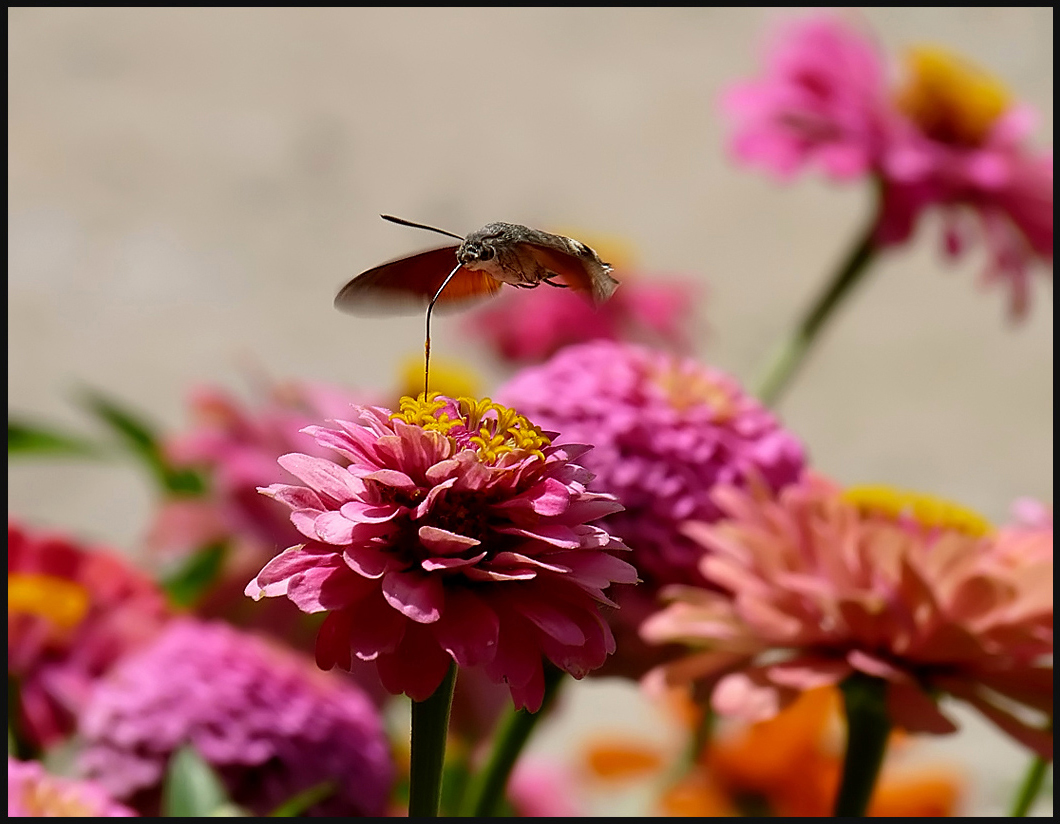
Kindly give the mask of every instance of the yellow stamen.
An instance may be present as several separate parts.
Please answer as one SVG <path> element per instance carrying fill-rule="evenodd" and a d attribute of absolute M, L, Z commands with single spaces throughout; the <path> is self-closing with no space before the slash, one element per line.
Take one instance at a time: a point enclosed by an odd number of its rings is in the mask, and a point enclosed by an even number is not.
<path fill-rule="evenodd" d="M 452 440 L 455 446 L 466 448 L 467 444 L 457 444 L 455 428 L 460 427 L 466 428 L 468 441 L 474 446 L 483 462 L 493 464 L 503 455 L 517 450 L 544 459 L 542 449 L 551 443 L 541 430 L 522 415 L 487 398 L 479 400 L 463 397 L 455 399 L 458 417 L 452 418 L 449 411 L 441 411 L 447 407 L 447 401 L 441 400 L 438 391 L 417 398 L 405 397 L 400 400 L 399 411 L 391 415 L 391 419 L 399 419 L 408 424 L 439 432 Z"/>
<path fill-rule="evenodd" d="M 979 145 L 1011 104 L 1011 97 L 1006 87 L 996 78 L 962 58 L 937 47 L 918 47 L 909 50 L 906 60 L 909 78 L 897 95 L 897 105 L 929 136 L 942 142 L 970 146 Z"/>
<path fill-rule="evenodd" d="M 897 489 L 884 485 L 867 485 L 848 488 L 842 495 L 843 499 L 857 507 L 863 514 L 883 516 L 895 520 L 910 518 L 925 527 L 932 529 L 936 528 L 956 531 L 975 537 L 981 537 L 992 533 L 994 528 L 987 519 L 972 510 L 955 503 L 924 494 Z"/>
<path fill-rule="evenodd" d="M 59 629 L 68 630 L 76 626 L 83 620 L 90 606 L 90 595 L 84 587 L 67 579 L 36 573 L 9 573 L 8 608 L 9 617 L 14 614 L 28 614 L 47 619 Z"/>

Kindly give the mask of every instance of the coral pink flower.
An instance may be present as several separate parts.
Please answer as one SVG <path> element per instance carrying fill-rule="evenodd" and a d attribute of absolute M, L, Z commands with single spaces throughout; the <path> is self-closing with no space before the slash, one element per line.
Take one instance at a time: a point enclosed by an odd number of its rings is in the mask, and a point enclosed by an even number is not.
<path fill-rule="evenodd" d="M 615 645 L 596 604 L 611 604 L 602 591 L 612 582 L 633 583 L 635 569 L 606 551 L 626 547 L 590 522 L 621 509 L 612 496 L 585 492 L 591 474 L 574 462 L 589 446 L 557 446 L 526 419 L 491 402 L 433 396 L 430 401 L 403 399 L 399 414 L 372 407 L 356 409 L 352 421 L 336 420 L 339 428 L 307 427 L 319 446 L 335 450 L 349 466 L 304 454 L 285 455 L 279 463 L 306 485 L 274 484 L 263 492 L 288 505 L 304 541 L 274 558 L 246 588 L 251 597 L 286 596 L 305 612 L 329 612 L 316 641 L 319 666 L 349 668 L 354 659 L 375 661 L 383 684 L 391 691 L 424 701 L 439 686 L 452 660 L 464 667 L 482 666 L 492 680 L 508 684 L 516 705 L 536 710 L 543 698 L 543 657 L 578 678 L 602 664 Z"/>
<path fill-rule="evenodd" d="M 171 755 L 183 746 L 190 746 L 220 774 L 234 802 L 264 816 L 296 794 L 329 780 L 335 789 L 310 811 L 317 815 L 380 815 L 386 806 L 394 771 L 380 716 L 370 700 L 350 680 L 319 672 L 310 659 L 219 622 L 205 623 L 182 618 L 174 622 L 152 645 L 122 661 L 97 687 L 83 715 L 80 729 L 85 745 L 79 764 L 84 773 L 146 814 L 157 814 L 158 793 Z"/>
<path fill-rule="evenodd" d="M 469 316 L 467 328 L 470 333 L 484 340 L 501 360 L 514 363 L 543 361 L 565 346 L 599 339 L 620 340 L 642 340 L 682 351 L 689 349 L 688 328 L 694 303 L 694 288 L 691 282 L 675 280 L 651 281 L 645 278 L 628 278 L 616 273 L 622 285 L 607 302 L 597 307 L 564 290 L 541 288 L 528 292 L 507 295 Z"/>
<path fill-rule="evenodd" d="M 810 478 L 782 490 L 777 500 L 756 490 L 719 489 L 714 494 L 729 518 L 714 524 L 689 524 L 688 531 L 712 551 L 700 563 L 705 578 L 726 592 L 686 587 L 672 590 L 675 602 L 645 623 L 641 632 L 650 642 L 685 642 L 700 650 L 648 674 L 647 683 L 701 681 L 712 687 L 715 710 L 754 721 L 771 717 L 803 691 L 839 682 L 856 671 L 888 681 L 888 708 L 894 725 L 915 732 L 949 732 L 956 728 L 939 710 L 930 694 L 942 691 L 969 703 L 1011 736 L 1049 758 L 1053 737 L 1023 718 L 1023 709 L 1052 714 L 1052 581 L 1051 532 L 1048 555 L 1028 553 L 1014 563 L 1012 553 L 981 519 L 956 507 L 879 488 L 842 491 L 825 480 Z"/>
<path fill-rule="evenodd" d="M 497 392 L 500 400 L 572 442 L 593 442 L 594 450 L 585 457 L 586 467 L 595 474 L 592 489 L 614 494 L 625 508 L 602 522 L 630 546 L 642 583 L 632 590 L 621 588 L 614 596 L 623 609 L 611 616 L 612 626 L 620 635 L 620 648 L 604 672 L 643 675 L 649 654 L 636 635 L 641 620 L 658 607 L 654 599 L 659 586 L 670 583 L 705 583 L 696 566 L 704 549 L 682 533 L 680 527 L 687 519 L 714 521 L 721 513 L 710 494 L 716 484 L 742 484 L 753 475 L 777 490 L 799 478 L 805 462 L 801 443 L 728 375 L 694 361 L 633 344 L 599 341 L 566 348 L 543 365 L 524 369 Z"/>
<path fill-rule="evenodd" d="M 37 747 L 49 746 L 70 733 L 95 681 L 126 653 L 152 639 L 169 616 L 164 597 L 152 581 L 110 551 L 81 546 L 59 535 L 31 532 L 9 522 L 8 553 L 9 580 L 8 601 L 8 647 L 9 675 L 17 680 L 21 714 L 18 731 Z"/>
<path fill-rule="evenodd" d="M 878 245 L 900 244 L 910 237 L 921 214 L 929 207 L 940 206 L 946 214 L 945 250 L 954 257 L 978 241 L 987 248 L 986 281 L 1002 280 L 1009 285 L 1011 313 L 1020 317 L 1027 309 L 1030 271 L 1036 261 L 1051 265 L 1053 248 L 1052 155 L 1026 145 L 1035 118 L 1025 107 L 1013 104 L 999 81 L 936 47 L 911 50 L 903 86 L 893 88 L 887 81 L 888 68 L 873 42 L 849 25 L 833 17 L 823 16 L 784 27 L 769 51 L 764 78 L 732 87 L 722 102 L 736 125 L 731 147 L 738 160 L 760 164 L 784 179 L 811 163 L 819 163 L 830 177 L 840 180 L 872 175 L 881 183 L 882 204 L 874 235 Z"/>
<path fill-rule="evenodd" d="M 9 817 L 129 817 L 138 815 L 135 811 L 112 800 L 102 788 L 91 782 L 73 780 L 49 775 L 38 762 L 23 762 L 9 757 L 8 800 Z"/>

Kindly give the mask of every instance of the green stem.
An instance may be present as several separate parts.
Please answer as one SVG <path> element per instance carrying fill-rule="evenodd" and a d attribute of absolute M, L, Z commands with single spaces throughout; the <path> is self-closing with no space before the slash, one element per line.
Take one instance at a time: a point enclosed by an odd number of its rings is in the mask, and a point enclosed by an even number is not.
<path fill-rule="evenodd" d="M 841 685 L 848 730 L 848 735 L 841 782 L 835 805 L 834 816 L 865 816 L 882 765 L 891 728 L 886 706 L 887 683 L 882 679 L 857 673 L 845 679 Z"/>
<path fill-rule="evenodd" d="M 457 672 L 457 666 L 452 662 L 445 677 L 435 692 L 425 701 L 412 703 L 412 717 L 409 796 L 409 817 L 437 817 L 441 795 L 442 777 L 452 698 Z"/>
<path fill-rule="evenodd" d="M 489 817 L 494 816 L 500 803 L 503 799 L 511 771 L 540 719 L 544 717 L 553 703 L 563 681 L 564 672 L 547 664 L 544 669 L 545 689 L 542 705 L 537 713 L 529 713 L 524 709 L 510 712 L 498 730 L 487 763 L 472 779 L 464 796 L 461 812 L 462 816 Z"/>
<path fill-rule="evenodd" d="M 1050 763 L 1038 755 L 1032 762 L 1022 783 L 1017 797 L 1011 812 L 1011 817 L 1026 817 L 1039 794 Z"/>
<path fill-rule="evenodd" d="M 22 712 L 20 684 L 17 678 L 9 673 L 8 680 L 8 746 L 9 754 L 21 760 L 32 760 L 40 757 L 40 751 L 31 743 L 24 727 L 24 717 Z"/>
<path fill-rule="evenodd" d="M 774 405 L 783 393 L 806 358 L 826 322 L 866 272 L 869 264 L 875 257 L 878 247 L 874 239 L 877 222 L 874 218 L 850 252 L 840 268 L 795 329 L 793 334 L 778 347 L 756 385 L 756 396 L 767 405 Z"/>

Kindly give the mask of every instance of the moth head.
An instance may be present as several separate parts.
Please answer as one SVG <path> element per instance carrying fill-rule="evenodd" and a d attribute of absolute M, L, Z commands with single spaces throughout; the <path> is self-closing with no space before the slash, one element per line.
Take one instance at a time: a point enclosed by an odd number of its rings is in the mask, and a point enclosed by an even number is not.
<path fill-rule="evenodd" d="M 483 240 L 473 240 L 469 239 L 462 244 L 457 252 L 457 258 L 460 263 L 465 266 L 476 263 L 490 261 L 496 257 L 496 252 L 492 240 L 487 239 Z"/>
<path fill-rule="evenodd" d="M 504 242 L 505 232 L 503 225 L 499 224 L 491 224 L 468 235 L 466 239 L 457 252 L 458 261 L 464 265 L 493 261 L 498 255 L 500 245 Z"/>

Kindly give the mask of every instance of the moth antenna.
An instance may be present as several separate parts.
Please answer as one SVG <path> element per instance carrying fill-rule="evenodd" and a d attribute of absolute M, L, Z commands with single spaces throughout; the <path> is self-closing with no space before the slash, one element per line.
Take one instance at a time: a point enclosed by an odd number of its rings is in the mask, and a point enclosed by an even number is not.
<path fill-rule="evenodd" d="M 434 227 L 423 224 L 417 223 L 393 216 L 384 214 L 379 216 L 383 219 L 400 225 L 427 230 L 458 239 L 462 241 L 465 240 L 463 236 Z"/>
<path fill-rule="evenodd" d="M 442 292 L 463 264 L 458 264 L 445 279 L 432 298 L 427 308 L 426 315 L 425 360 L 424 391 L 424 400 L 426 400 L 428 391 L 429 377 L 430 345 L 430 322 L 433 309 Z"/>

